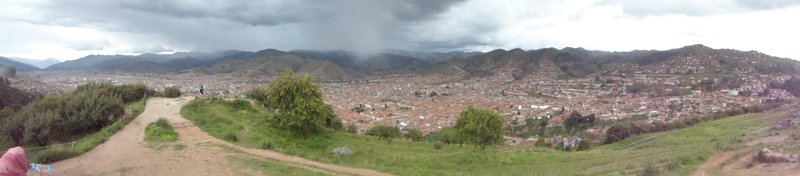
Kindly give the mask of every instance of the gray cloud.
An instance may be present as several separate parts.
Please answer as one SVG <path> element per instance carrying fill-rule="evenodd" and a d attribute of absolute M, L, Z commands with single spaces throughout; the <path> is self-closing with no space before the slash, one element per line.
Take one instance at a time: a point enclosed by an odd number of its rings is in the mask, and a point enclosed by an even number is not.
<path fill-rule="evenodd" d="M 115 0 L 43 0 L 4 2 L 0 9 L 0 33 L 13 34 L 0 37 L 12 45 L 0 46 L 0 54 L 44 56 L 42 46 L 57 49 L 74 57 L 85 54 L 134 52 L 207 51 L 234 49 L 245 50 L 257 50 L 272 48 L 285 50 L 302 49 L 344 49 L 367 55 L 385 49 L 402 49 L 432 51 L 471 50 L 489 50 L 497 48 L 578 47 L 597 47 L 617 50 L 664 48 L 669 45 L 691 44 L 719 40 L 716 38 L 738 38 L 719 43 L 737 43 L 741 37 L 724 37 L 732 26 L 719 31 L 712 24 L 730 24 L 730 16 L 748 17 L 749 20 L 779 17 L 792 17 L 800 1 L 791 0 L 611 0 L 564 1 L 560 0 L 517 0 L 505 1 L 483 0 L 398 0 L 386 1 L 364 0 L 262 0 L 258 1 L 236 0 Z M 775 30 L 795 29 L 790 25 L 772 28 L 762 34 L 776 34 Z M 658 40 L 635 40 L 639 37 L 672 36 Z M 770 26 L 780 26 L 784 23 L 772 23 L 768 20 L 756 20 Z M 777 37 L 772 40 L 787 40 L 791 37 Z M 687 31 L 696 32 L 696 35 L 679 34 Z M 661 26 L 657 30 L 650 30 L 652 26 Z M 737 29 L 746 30 L 746 25 Z M 789 48 L 782 50 L 795 51 Z"/>
<path fill-rule="evenodd" d="M 746 8 L 753 9 L 757 9 L 761 10 L 768 9 L 775 9 L 791 7 L 800 5 L 800 1 L 794 0 L 736 0 L 737 3 L 742 6 Z"/>
<path fill-rule="evenodd" d="M 169 52 L 173 52 L 176 50 L 168 48 L 163 45 L 159 44 L 150 44 L 150 45 L 139 47 L 134 48 L 129 52 L 134 53 L 156 53 Z"/>
<path fill-rule="evenodd" d="M 36 14 L 30 17 L 16 20 L 42 25 L 69 26 L 85 27 L 114 32 L 140 34 L 145 34 L 158 41 L 147 41 L 133 38 L 141 45 L 157 42 L 170 46 L 200 50 L 244 49 L 253 50 L 268 48 L 291 49 L 344 49 L 367 53 L 387 48 L 407 48 L 414 42 L 407 39 L 410 34 L 408 27 L 433 18 L 464 0 L 412 0 L 390 1 L 355 0 L 337 0 L 327 1 L 305 0 L 248 1 L 244 0 L 224 1 L 187 1 L 175 0 L 153 1 L 128 0 L 118 1 L 91 0 L 58 0 L 34 6 Z"/>
<path fill-rule="evenodd" d="M 106 40 L 107 41 L 89 42 L 85 42 L 77 43 L 67 46 L 69 48 L 74 49 L 79 51 L 98 50 L 102 50 L 111 46 L 113 45 L 108 41 Z"/>
<path fill-rule="evenodd" d="M 691 0 L 671 0 L 667 1 L 661 0 L 602 0 L 597 4 L 606 5 L 621 5 L 625 14 L 637 17 L 667 15 L 707 16 L 712 15 L 747 12 L 757 10 L 764 10 L 784 8 L 800 5 L 800 1 L 794 0 L 709 0 L 705 1 Z"/>

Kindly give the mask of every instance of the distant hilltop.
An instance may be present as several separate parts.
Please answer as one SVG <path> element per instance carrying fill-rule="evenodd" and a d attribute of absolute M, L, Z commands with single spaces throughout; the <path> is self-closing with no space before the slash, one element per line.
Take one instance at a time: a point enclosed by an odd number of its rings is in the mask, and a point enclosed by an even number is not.
<path fill-rule="evenodd" d="M 59 63 L 63 62 L 62 61 L 52 58 L 50 58 L 43 60 L 30 59 L 22 58 L 17 58 L 11 57 L 10 59 L 23 63 L 37 67 L 41 69 L 43 69 L 55 64 Z"/>
<path fill-rule="evenodd" d="M 212 52 L 182 52 L 171 54 L 111 55 L 91 55 L 75 60 L 55 64 L 44 69 L 48 71 L 81 71 L 104 72 L 145 73 L 172 73 L 191 72 L 205 74 L 223 73 L 246 76 L 251 75 L 277 75 L 284 69 L 289 68 L 299 72 L 310 73 L 319 79 L 328 80 L 340 80 L 357 79 L 364 76 L 393 74 L 456 75 L 466 78 L 505 75 L 509 75 L 518 80 L 537 78 L 556 79 L 566 79 L 581 78 L 592 75 L 646 73 L 683 74 L 731 74 L 736 73 L 751 74 L 796 74 L 800 67 L 800 62 L 785 58 L 776 57 L 753 51 L 742 51 L 727 49 L 715 49 L 702 45 L 691 45 L 675 49 L 661 51 L 655 50 L 640 50 L 624 52 L 597 51 L 580 48 L 546 48 L 534 50 L 524 50 L 520 49 L 504 50 L 500 49 L 488 52 L 417 52 L 397 50 L 390 50 L 368 57 L 360 57 L 353 53 L 341 50 L 327 51 L 302 50 L 284 51 L 269 49 L 253 52 L 232 50 Z"/>

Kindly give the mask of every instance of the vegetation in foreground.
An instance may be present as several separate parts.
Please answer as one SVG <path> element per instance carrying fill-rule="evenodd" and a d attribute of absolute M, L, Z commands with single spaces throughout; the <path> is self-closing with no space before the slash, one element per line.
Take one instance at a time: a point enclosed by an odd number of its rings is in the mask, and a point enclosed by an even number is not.
<path fill-rule="evenodd" d="M 322 93 L 319 85 L 312 82 L 312 77 L 308 74 L 297 75 L 292 71 L 287 69 L 273 82 L 265 88 L 254 90 L 247 95 L 256 100 L 269 110 L 277 113 L 273 116 L 267 116 L 276 127 L 291 131 L 296 135 L 302 137 L 306 137 L 324 132 L 326 128 L 339 130 L 343 128 L 341 120 L 337 118 L 333 111 L 332 107 L 324 102 Z"/>
<path fill-rule="evenodd" d="M 131 121 L 143 111 L 145 105 L 143 99 L 147 93 L 153 94 L 152 90 L 142 84 L 132 85 L 113 85 L 106 83 L 90 83 L 79 87 L 73 92 L 58 96 L 52 96 L 37 100 L 23 106 L 9 115 L 0 118 L 0 146 L 8 147 L 13 146 L 24 146 L 29 149 L 28 153 L 31 161 L 43 163 L 53 162 L 80 155 L 89 151 L 106 140 L 117 131 Z M 131 108 L 131 113 L 125 113 L 125 107 Z M 48 146 L 41 148 L 36 146 Z"/>
<path fill-rule="evenodd" d="M 547 148 L 531 146 L 507 146 L 491 147 L 482 150 L 474 147 L 462 147 L 434 142 L 415 142 L 408 140 L 396 140 L 390 144 L 376 137 L 359 135 L 327 129 L 322 134 L 303 138 L 296 138 L 292 132 L 273 127 L 265 116 L 276 116 L 272 112 L 253 106 L 245 100 L 226 101 L 218 98 L 195 99 L 181 110 L 181 114 L 213 136 L 244 146 L 254 148 L 265 148 L 314 160 L 351 166 L 368 168 L 400 175 L 496 175 L 500 173 L 510 175 L 569 175 L 584 174 L 591 175 L 624 173 L 631 174 L 638 173 L 644 169 L 648 160 L 652 160 L 663 175 L 688 175 L 711 154 L 724 150 L 732 149 L 751 139 L 745 134 L 776 122 L 777 118 L 752 119 L 763 117 L 760 113 L 742 115 L 708 122 L 677 130 L 633 136 L 616 143 L 596 147 L 589 151 L 571 152 L 558 151 Z M 339 156 L 331 151 L 338 147 L 349 147 L 355 152 L 348 156 Z M 231 140 L 224 136 L 233 136 L 238 140 Z M 440 149 L 434 148 L 435 144 L 440 145 Z"/>
<path fill-rule="evenodd" d="M 178 140 L 178 135 L 166 119 L 162 117 L 157 120 L 157 121 L 150 124 L 146 127 L 145 132 L 145 141 L 154 142 L 173 142 Z"/>

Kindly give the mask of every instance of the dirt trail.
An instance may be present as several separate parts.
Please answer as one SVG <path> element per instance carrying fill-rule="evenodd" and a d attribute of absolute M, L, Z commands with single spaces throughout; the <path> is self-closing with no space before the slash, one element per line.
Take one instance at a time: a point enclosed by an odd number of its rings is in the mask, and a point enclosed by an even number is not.
<path fill-rule="evenodd" d="M 133 121 L 92 151 L 80 156 L 52 164 L 56 169 L 56 175 L 262 175 L 257 172 L 230 162 L 226 157 L 241 155 L 250 155 L 277 160 L 283 164 L 313 171 L 336 175 L 344 174 L 363 175 L 390 175 L 373 170 L 322 163 L 280 153 L 266 150 L 246 148 L 217 139 L 207 134 L 187 120 L 181 117 L 179 113 L 182 106 L 190 101 L 190 98 L 173 99 L 159 98 L 150 98 L 147 103 L 145 111 Z M 157 120 L 161 116 L 171 122 L 179 135 L 179 140 L 172 145 L 185 145 L 185 149 L 174 149 L 170 147 L 159 149 L 144 141 L 144 130 L 147 125 Z M 219 146 L 221 145 L 239 150 L 242 152 L 232 151 Z"/>

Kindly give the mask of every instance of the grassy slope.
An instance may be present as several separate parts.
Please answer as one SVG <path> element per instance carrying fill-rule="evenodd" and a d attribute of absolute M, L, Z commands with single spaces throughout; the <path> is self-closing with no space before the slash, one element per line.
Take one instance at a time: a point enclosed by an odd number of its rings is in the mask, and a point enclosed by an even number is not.
<path fill-rule="evenodd" d="M 636 136 L 614 144 L 600 146 L 584 152 L 564 152 L 530 146 L 504 146 L 483 150 L 476 149 L 468 144 L 463 147 L 448 145 L 439 150 L 434 150 L 431 143 L 421 142 L 399 141 L 388 144 L 373 137 L 334 132 L 324 136 L 307 139 L 300 139 L 269 127 L 263 117 L 272 115 L 258 108 L 233 108 L 221 100 L 198 99 L 182 109 L 181 114 L 215 137 L 225 139 L 226 134 L 237 136 L 237 140 L 232 142 L 248 147 L 261 148 L 265 142 L 274 143 L 272 150 L 324 162 L 368 168 L 401 175 L 563 175 L 587 174 L 591 175 L 614 174 L 622 172 L 632 173 L 642 168 L 650 161 L 665 170 L 667 175 L 688 175 L 711 154 L 734 147 L 748 140 L 743 134 L 773 123 L 774 119 L 747 121 L 763 114 L 748 114 L 705 123 L 688 128 L 673 131 Z M 356 154 L 346 157 L 339 157 L 330 152 L 334 147 L 347 146 L 355 150 Z"/>

